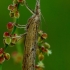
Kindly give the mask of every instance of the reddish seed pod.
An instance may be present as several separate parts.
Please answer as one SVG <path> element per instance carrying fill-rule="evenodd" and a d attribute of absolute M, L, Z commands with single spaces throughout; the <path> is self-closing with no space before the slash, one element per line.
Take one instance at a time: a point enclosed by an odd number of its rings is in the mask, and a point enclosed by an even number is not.
<path fill-rule="evenodd" d="M 13 23 L 11 22 L 10 21 L 7 25 L 7 29 L 12 29 L 13 27 Z"/>
<path fill-rule="evenodd" d="M 5 60 L 5 58 L 4 57 L 0 57 L 0 64 L 2 64 Z"/>
<path fill-rule="evenodd" d="M 3 37 L 6 37 L 10 36 L 9 32 L 4 32 Z"/>
<path fill-rule="evenodd" d="M 8 6 L 8 10 L 9 10 L 13 11 L 15 7 L 11 4 L 11 5 Z"/>
<path fill-rule="evenodd" d="M 14 5 L 16 4 L 12 5 L 12 4 L 8 6 L 8 10 L 13 11 L 15 11 L 17 7 L 17 6 Z"/>
<path fill-rule="evenodd" d="M 42 49 L 42 52 L 47 52 L 47 49 L 44 47 L 40 48 Z"/>
<path fill-rule="evenodd" d="M 4 49 L 2 48 L 0 48 L 0 57 L 3 55 L 4 51 Z"/>

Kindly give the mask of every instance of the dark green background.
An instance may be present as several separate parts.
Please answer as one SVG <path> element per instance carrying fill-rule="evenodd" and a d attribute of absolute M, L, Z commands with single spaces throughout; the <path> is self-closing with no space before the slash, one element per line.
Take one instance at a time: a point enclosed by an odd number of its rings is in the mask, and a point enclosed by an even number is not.
<path fill-rule="evenodd" d="M 45 60 L 44 61 L 45 65 L 45 69 L 43 70 L 70 70 L 70 1 L 68 0 L 41 0 L 41 10 L 44 17 L 46 21 L 46 23 L 44 23 L 43 19 L 42 22 L 41 27 L 43 31 L 47 32 L 48 36 L 47 42 L 51 45 L 52 55 L 48 56 L 50 57 L 45 56 Z M 1 0 L 0 3 L 0 47 L 3 47 L 3 43 L 2 42 L 3 38 L 3 34 L 6 30 L 7 32 L 6 25 L 7 23 L 12 21 L 12 20 L 9 16 L 9 11 L 7 9 L 8 5 L 12 3 L 12 0 Z M 27 23 L 27 19 L 31 16 L 31 14 L 25 7 L 21 7 L 20 10 L 21 16 L 19 20 L 20 23 L 22 24 L 22 23 L 26 24 Z M 3 70 L 20 70 L 21 68 L 19 64 L 18 65 L 13 63 L 12 58 L 10 61 L 6 61 L 3 65 Z M 35 4 L 35 0 L 27 0 L 27 2 L 32 9 L 34 9 Z M 9 48 L 8 47 L 7 52 L 11 52 L 10 53 L 14 50 L 16 50 L 16 48 Z"/>

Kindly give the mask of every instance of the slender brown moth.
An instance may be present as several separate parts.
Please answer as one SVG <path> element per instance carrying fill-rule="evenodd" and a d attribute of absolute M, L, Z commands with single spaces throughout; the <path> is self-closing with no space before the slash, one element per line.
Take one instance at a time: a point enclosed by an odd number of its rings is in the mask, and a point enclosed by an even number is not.
<path fill-rule="evenodd" d="M 40 21 L 40 0 L 36 0 L 36 4 L 35 11 L 31 17 L 29 18 L 26 29 L 27 30 L 25 38 L 25 44 L 24 42 L 25 47 L 24 48 L 24 52 L 23 65 L 23 70 L 35 70 L 34 66 L 35 68 L 35 59 L 36 53 L 37 39 L 37 35 Z"/>

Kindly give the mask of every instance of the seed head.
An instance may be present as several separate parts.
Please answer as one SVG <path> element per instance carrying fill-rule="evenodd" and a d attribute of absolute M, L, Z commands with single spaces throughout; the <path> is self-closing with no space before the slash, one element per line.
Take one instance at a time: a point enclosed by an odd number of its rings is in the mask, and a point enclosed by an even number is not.
<path fill-rule="evenodd" d="M 41 37 L 44 39 L 48 38 L 47 37 L 47 34 L 45 33 L 43 33 Z"/>
<path fill-rule="evenodd" d="M 13 23 L 11 22 L 10 21 L 7 25 L 7 29 L 12 29 L 13 27 Z"/>
<path fill-rule="evenodd" d="M 9 32 L 4 32 L 3 37 L 9 37 L 10 36 Z"/>

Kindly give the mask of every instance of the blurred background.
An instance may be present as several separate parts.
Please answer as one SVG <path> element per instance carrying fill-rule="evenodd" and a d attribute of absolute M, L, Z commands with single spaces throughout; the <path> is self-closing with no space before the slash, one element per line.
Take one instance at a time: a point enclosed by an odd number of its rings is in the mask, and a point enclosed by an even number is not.
<path fill-rule="evenodd" d="M 46 24 L 42 18 L 41 29 L 48 34 L 48 37 L 47 42 L 51 45 L 52 55 L 48 56 L 50 57 L 46 56 L 45 55 L 45 59 L 44 61 L 45 65 L 45 69 L 43 70 L 70 70 L 70 1 L 68 0 L 41 0 L 41 11 L 45 19 L 46 22 Z M 0 47 L 3 47 L 3 34 L 6 30 L 7 31 L 6 25 L 8 22 L 12 22 L 13 20 L 14 19 L 10 18 L 8 9 L 7 8 L 9 4 L 12 4 L 12 0 L 6 0 L 8 1 L 1 0 L 0 3 L 0 25 L 1 23 L 0 28 Z M 21 6 L 20 9 L 20 15 L 21 15 L 19 20 L 17 21 L 21 24 L 26 24 L 28 19 L 32 14 L 24 7 L 26 6 Z M 3 65 L 3 70 L 21 70 L 21 68 L 20 64 L 17 64 L 13 62 L 12 57 L 9 61 L 5 61 Z M 28 4 L 30 7 L 30 8 L 34 9 L 35 4 L 35 0 L 26 0 Z M 6 50 L 6 51 L 10 53 L 11 54 L 13 50 L 14 52 L 16 49 L 16 47 L 11 48 L 11 47 Z M 25 31 L 20 29 L 18 32 L 21 33 Z M 23 45 L 19 45 L 22 46 L 23 48 Z"/>

